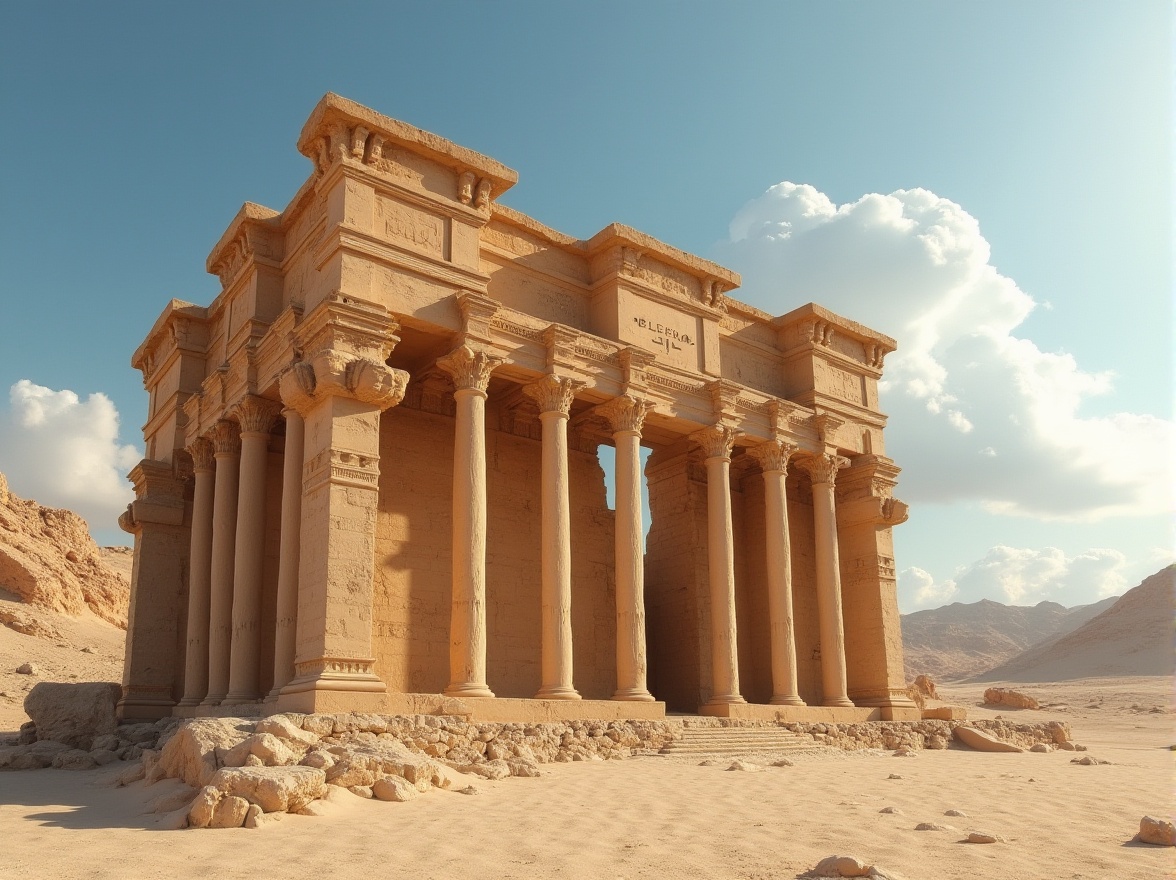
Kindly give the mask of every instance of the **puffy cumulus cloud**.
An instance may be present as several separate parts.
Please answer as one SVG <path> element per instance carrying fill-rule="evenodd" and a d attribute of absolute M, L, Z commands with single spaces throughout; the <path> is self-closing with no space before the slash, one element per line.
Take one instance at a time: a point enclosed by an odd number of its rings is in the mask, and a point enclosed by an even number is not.
<path fill-rule="evenodd" d="M 25 379 L 10 386 L 8 411 L 0 411 L 0 470 L 6 474 L 12 491 L 22 497 L 35 499 L 43 505 L 73 509 L 87 520 L 92 528 L 109 528 L 134 496 L 125 474 L 143 456 L 133 445 L 119 445 L 119 415 L 112 401 L 104 394 L 94 393 L 83 402 L 74 391 L 45 388 Z"/>
<path fill-rule="evenodd" d="M 736 295 L 777 314 L 811 300 L 899 339 L 900 350 L 888 358 L 881 388 L 884 408 L 891 416 L 888 453 L 906 468 L 901 492 L 907 500 L 946 502 L 975 499 L 992 512 L 1062 520 L 1093 520 L 1112 515 L 1152 515 L 1172 509 L 1171 450 L 1176 447 L 1174 424 L 1151 415 L 1123 413 L 1099 417 L 1082 414 L 1084 401 L 1113 391 L 1112 374 L 1084 371 L 1070 354 L 1047 352 L 1013 333 L 1035 307 L 1034 300 L 990 264 L 990 249 L 976 220 L 958 205 L 922 188 L 867 196 L 840 206 L 811 186 L 783 182 L 747 204 L 731 221 L 728 241 L 718 245 L 719 259 L 742 272 L 745 287 Z"/>
<path fill-rule="evenodd" d="M 1087 604 L 1122 592 L 1129 587 L 1125 573 L 1128 561 L 1123 553 L 1110 549 L 1090 549 L 1071 557 L 1056 548 L 1029 549 L 997 545 L 989 550 L 984 557 L 957 570 L 953 578 L 937 582 L 930 573 L 918 568 L 909 568 L 900 572 L 898 582 L 900 604 L 906 612 L 953 602 L 971 602 L 988 599 L 1016 605 L 1033 605 L 1045 600 L 1056 601 L 1067 606 Z"/>

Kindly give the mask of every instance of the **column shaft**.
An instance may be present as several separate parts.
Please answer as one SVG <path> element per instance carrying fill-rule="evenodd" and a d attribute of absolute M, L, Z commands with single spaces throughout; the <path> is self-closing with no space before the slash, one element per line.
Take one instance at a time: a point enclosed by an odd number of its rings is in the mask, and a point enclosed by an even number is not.
<path fill-rule="evenodd" d="M 462 697 L 493 697 L 486 681 L 486 594 L 485 589 L 486 521 L 485 390 L 469 387 L 456 390 L 456 410 L 453 495 L 452 595 L 450 639 L 450 682 L 445 694 Z"/>
<path fill-rule="evenodd" d="M 713 687 L 710 703 L 745 703 L 739 691 L 733 548 L 733 527 L 729 480 L 730 459 L 725 456 L 708 456 L 706 463 L 708 487 L 708 560 L 711 608 L 712 681 Z"/>
<path fill-rule="evenodd" d="M 773 694 L 770 703 L 781 705 L 805 705 L 798 694 L 798 686 L 793 611 L 790 543 L 788 525 L 785 469 L 764 469 L 767 558 L 767 577 Z"/>
<path fill-rule="evenodd" d="M 826 464 L 822 467 L 812 468 L 818 612 L 820 622 L 823 705 L 849 707 L 854 704 L 848 699 L 845 651 L 834 493 L 834 476 L 837 464 Z M 835 456 L 824 456 L 831 460 Z"/>
<path fill-rule="evenodd" d="M 644 569 L 639 430 L 619 430 L 613 434 L 616 453 L 615 474 L 616 490 L 615 543 L 615 565 L 617 624 L 616 640 L 617 690 L 612 698 L 617 700 L 650 701 L 654 699 L 648 690 L 644 595 Z"/>
<path fill-rule="evenodd" d="M 267 698 L 276 698 L 280 691 L 294 676 L 301 518 L 302 480 L 304 441 L 304 419 L 294 408 L 288 407 L 283 412 L 286 426 L 283 471 L 282 507 L 275 631 L 273 688 Z"/>
<path fill-rule="evenodd" d="M 230 651 L 232 627 L 233 584 L 240 457 L 238 427 L 233 423 L 222 420 L 214 431 L 216 470 L 213 500 L 213 526 L 210 583 L 210 601 L 208 691 L 202 705 L 217 705 L 226 697 L 229 687 Z"/>
<path fill-rule="evenodd" d="M 569 485 L 567 451 L 567 412 L 556 409 L 541 412 L 542 434 L 541 499 L 541 592 L 542 655 L 541 670 L 541 688 L 535 697 L 542 699 L 579 699 L 573 684 L 573 654 L 571 612 L 571 547 Z"/>
<path fill-rule="evenodd" d="M 185 660 L 184 692 L 179 706 L 197 706 L 208 693 L 209 654 L 208 650 L 213 533 L 214 463 L 213 450 L 209 441 L 200 438 L 191 449 L 195 463 L 189 571 L 188 611 Z"/>
<path fill-rule="evenodd" d="M 230 686 L 224 704 L 238 704 L 259 700 L 261 598 L 265 548 L 266 504 L 266 484 L 270 430 L 276 415 L 276 407 L 270 401 L 249 397 L 236 408 L 241 421 L 241 465 L 235 547 L 230 674 Z"/>

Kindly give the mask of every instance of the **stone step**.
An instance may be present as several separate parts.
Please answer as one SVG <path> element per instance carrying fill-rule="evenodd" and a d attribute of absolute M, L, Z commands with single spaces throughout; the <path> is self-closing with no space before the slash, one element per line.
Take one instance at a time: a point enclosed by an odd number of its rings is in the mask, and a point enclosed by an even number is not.
<path fill-rule="evenodd" d="M 683 738 L 666 745 L 660 753 L 664 755 L 732 755 L 784 751 L 812 748 L 815 744 L 812 740 L 778 728 L 684 728 Z"/>

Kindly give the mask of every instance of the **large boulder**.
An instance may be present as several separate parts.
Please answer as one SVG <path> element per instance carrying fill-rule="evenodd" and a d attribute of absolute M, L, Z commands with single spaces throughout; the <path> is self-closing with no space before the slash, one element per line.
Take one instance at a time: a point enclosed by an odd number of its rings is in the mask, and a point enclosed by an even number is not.
<path fill-rule="evenodd" d="M 260 767 L 222 768 L 211 777 L 209 785 L 227 796 L 235 796 L 257 805 L 265 812 L 296 812 L 314 800 L 323 796 L 326 786 L 326 779 L 323 771 L 315 768 L 300 766 L 287 767 Z"/>
<path fill-rule="evenodd" d="M 241 719 L 225 718 L 203 718 L 182 723 L 163 747 L 157 766 L 162 775 L 179 779 L 196 788 L 203 788 L 223 765 L 225 755 L 249 736 L 252 731 L 253 723 Z"/>
<path fill-rule="evenodd" d="M 993 687 L 985 690 L 983 700 L 986 705 L 997 705 L 1020 709 L 1029 709 L 1034 710 L 1041 709 L 1038 701 L 1032 697 L 1015 690 Z"/>
<path fill-rule="evenodd" d="M 53 740 L 88 752 L 96 738 L 115 733 L 117 729 L 116 705 L 121 693 L 120 684 L 103 682 L 78 683 L 38 682 L 30 691 L 24 700 L 24 710 L 35 725 L 37 740 Z"/>
<path fill-rule="evenodd" d="M 1176 846 L 1176 827 L 1172 821 L 1151 816 L 1145 816 L 1141 819 L 1138 838 L 1141 842 L 1161 846 Z"/>

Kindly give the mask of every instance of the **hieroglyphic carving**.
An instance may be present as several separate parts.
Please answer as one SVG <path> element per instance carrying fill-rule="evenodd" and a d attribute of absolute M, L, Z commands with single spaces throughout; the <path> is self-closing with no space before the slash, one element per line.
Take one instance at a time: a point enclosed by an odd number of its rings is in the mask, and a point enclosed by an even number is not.
<path fill-rule="evenodd" d="M 817 382 L 818 389 L 859 405 L 864 404 L 864 400 L 861 377 L 855 375 L 818 359 L 814 361 L 814 372 Z"/>
<path fill-rule="evenodd" d="M 388 238 L 428 255 L 444 258 L 446 223 L 445 218 L 398 201 L 383 197 L 377 197 L 375 205 L 375 218 Z"/>

